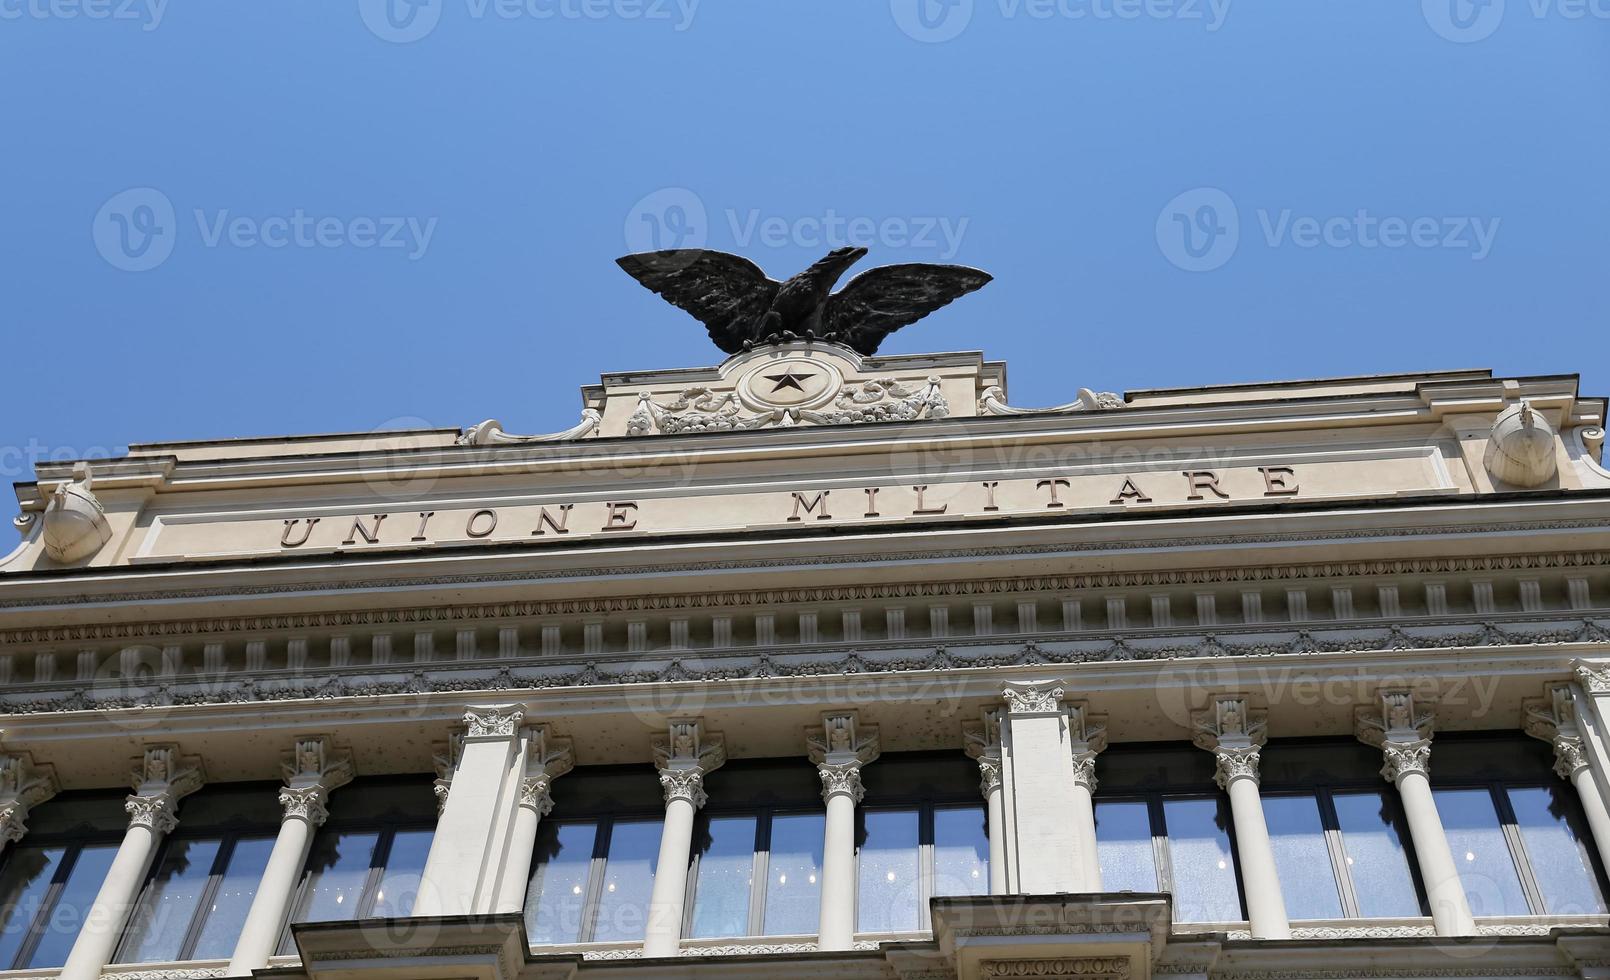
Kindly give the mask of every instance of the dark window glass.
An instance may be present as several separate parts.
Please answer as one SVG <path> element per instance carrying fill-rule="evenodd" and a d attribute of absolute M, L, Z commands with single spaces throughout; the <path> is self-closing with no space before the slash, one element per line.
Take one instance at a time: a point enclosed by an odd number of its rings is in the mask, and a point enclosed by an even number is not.
<path fill-rule="evenodd" d="M 15 965 L 37 919 L 45 906 L 53 881 L 67 851 L 66 846 L 48 847 L 13 847 L 8 853 L 4 871 L 0 875 L 0 966 L 9 969 Z"/>
<path fill-rule="evenodd" d="M 819 885 L 825 829 L 825 816 L 820 813 L 775 815 L 771 817 L 762 931 L 766 935 L 813 935 L 818 931 L 820 894 Z"/>
<path fill-rule="evenodd" d="M 40 928 L 37 944 L 22 968 L 55 968 L 64 963 L 117 851 L 117 844 L 108 844 L 80 847 L 60 891 Z"/>
<path fill-rule="evenodd" d="M 356 919 L 381 835 L 379 831 L 340 831 L 319 834 L 311 851 L 304 884 L 303 906 L 296 921 L 335 921 Z"/>
<path fill-rule="evenodd" d="M 168 842 L 131 918 L 118 961 L 128 963 L 175 961 L 183 958 L 186 936 L 207 891 L 223 842 L 215 839 L 173 839 Z"/>
<path fill-rule="evenodd" d="M 702 833 L 696 841 L 697 869 L 690 935 L 695 938 L 734 937 L 749 935 L 750 898 L 754 882 L 757 819 L 752 816 L 710 817 L 703 822 Z"/>
<path fill-rule="evenodd" d="M 1098 853 L 1104 891 L 1155 892 L 1159 890 L 1149 804 L 1143 801 L 1114 801 L 1097 803 L 1095 809 Z"/>
<path fill-rule="evenodd" d="M 1603 914 L 1607 910 L 1593 869 L 1588 828 L 1566 794 L 1573 792 L 1563 783 L 1542 787 L 1510 788 L 1508 796 L 1546 913 L 1556 915 Z"/>
<path fill-rule="evenodd" d="M 1340 918 L 1343 914 L 1342 902 L 1330 856 L 1318 798 L 1312 795 L 1263 796 L 1262 804 L 1281 889 L 1289 919 L 1296 920 Z"/>
<path fill-rule="evenodd" d="M 917 930 L 921 897 L 919 839 L 920 812 L 915 809 L 897 810 L 866 810 L 861 813 L 864 831 L 858 854 L 858 930 L 862 932 L 905 932 Z"/>
<path fill-rule="evenodd" d="M 371 909 L 365 912 L 365 917 L 402 917 L 411 914 L 434 833 L 431 829 L 397 830 L 392 836 L 386 859 Z"/>
<path fill-rule="evenodd" d="M 1335 792 L 1331 797 L 1337 820 L 1346 867 L 1360 915 L 1366 917 L 1409 917 L 1422 915 L 1412 864 L 1405 846 L 1396 809 L 1382 790 Z"/>
<path fill-rule="evenodd" d="M 272 837 L 238 838 L 208 908 L 191 956 L 195 959 L 223 959 L 231 956 L 266 866 L 275 841 Z"/>

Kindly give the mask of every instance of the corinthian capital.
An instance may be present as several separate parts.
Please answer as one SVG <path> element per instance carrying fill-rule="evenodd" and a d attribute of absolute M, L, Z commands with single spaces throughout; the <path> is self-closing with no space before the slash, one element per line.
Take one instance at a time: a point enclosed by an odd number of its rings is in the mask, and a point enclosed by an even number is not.
<path fill-rule="evenodd" d="M 130 826 L 143 826 L 160 833 L 168 833 L 177 826 L 176 811 L 180 800 L 201 787 L 205 779 L 199 756 L 181 756 L 177 745 L 171 744 L 146 745 L 141 756 L 132 760 L 131 784 L 135 793 L 126 799 L 125 809 L 130 815 Z"/>
<path fill-rule="evenodd" d="M 1360 741 L 1383 750 L 1384 764 L 1380 774 L 1394 785 L 1409 774 L 1429 775 L 1429 760 L 1435 716 L 1418 703 L 1412 692 L 1405 690 L 1387 690 L 1380 693 L 1378 710 L 1360 708 L 1355 716 L 1355 734 Z"/>
<path fill-rule="evenodd" d="M 996 706 L 982 709 L 979 720 L 963 722 L 962 729 L 965 753 L 977 762 L 981 776 L 980 791 L 987 798 L 991 792 L 1001 786 L 1002 747 L 1000 733 L 1000 722 L 1001 708 Z"/>
<path fill-rule="evenodd" d="M 1566 682 L 1558 682 L 1545 686 L 1543 698 L 1531 699 L 1523 703 L 1523 728 L 1528 735 L 1550 743 L 1553 747 L 1556 760 L 1555 772 L 1568 781 L 1579 771 L 1589 765 L 1580 729 L 1577 722 L 1574 686 Z"/>
<path fill-rule="evenodd" d="M 697 808 L 703 806 L 707 799 L 702 787 L 703 777 L 726 762 L 723 734 L 706 732 L 701 718 L 671 719 L 666 733 L 654 735 L 652 749 L 667 804 L 679 799 L 688 800 Z"/>
<path fill-rule="evenodd" d="M 1221 788 L 1227 789 L 1231 783 L 1239 779 L 1259 780 L 1260 749 L 1266 742 L 1266 714 L 1252 709 L 1245 695 L 1229 695 L 1214 698 L 1208 709 L 1193 716 L 1193 743 L 1198 747 L 1214 753 L 1216 764 L 1215 780 Z"/>
<path fill-rule="evenodd" d="M 315 826 L 323 825 L 328 815 L 326 806 L 330 792 L 352 781 L 354 774 L 350 751 L 336 748 L 330 738 L 324 734 L 298 737 L 289 752 L 282 756 L 281 769 L 286 785 L 278 797 L 286 817 L 306 820 Z"/>
<path fill-rule="evenodd" d="M 0 755 L 0 841 L 13 842 L 20 840 L 26 832 L 26 819 L 31 809 L 59 793 L 59 785 L 53 766 L 36 764 L 27 752 Z"/>
<path fill-rule="evenodd" d="M 1064 690 L 1059 681 L 1011 682 L 1004 685 L 1002 693 L 1008 713 L 1013 715 L 1052 714 L 1060 712 Z"/>
<path fill-rule="evenodd" d="M 1088 703 L 1083 701 L 1068 702 L 1065 707 L 1071 749 L 1074 765 L 1074 783 L 1094 793 L 1097 787 L 1095 772 L 1096 756 L 1107 747 L 1106 716 L 1092 714 Z"/>
<path fill-rule="evenodd" d="M 520 805 L 532 809 L 545 816 L 552 810 L 553 804 L 550 791 L 552 781 L 573 768 L 573 749 L 571 739 L 555 735 L 547 724 L 527 727 L 526 768 L 521 787 Z"/>
<path fill-rule="evenodd" d="M 463 722 L 467 738 L 511 738 L 516 735 L 523 718 L 523 708 L 518 705 L 498 705 L 496 706 L 474 706 L 467 708 L 463 716 Z"/>
<path fill-rule="evenodd" d="M 861 767 L 875 760 L 880 753 L 879 732 L 875 726 L 862 725 L 855 711 L 824 712 L 821 726 L 806 730 L 808 756 L 818 767 L 823 786 L 823 799 L 828 800 L 837 795 L 849 795 L 858 803 L 863 793 L 859 773 Z"/>

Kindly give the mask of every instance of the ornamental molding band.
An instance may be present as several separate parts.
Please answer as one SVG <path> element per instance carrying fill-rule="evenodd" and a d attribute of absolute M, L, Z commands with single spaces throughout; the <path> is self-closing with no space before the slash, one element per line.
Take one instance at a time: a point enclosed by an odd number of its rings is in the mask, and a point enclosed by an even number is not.
<path fill-rule="evenodd" d="M 1214 698 L 1206 710 L 1193 716 L 1193 743 L 1198 747 L 1214 753 L 1216 762 L 1215 782 L 1224 790 L 1236 779 L 1249 779 L 1256 785 L 1259 780 L 1260 749 L 1267 741 L 1266 711 L 1252 709 L 1246 695 L 1230 695 Z"/>
<path fill-rule="evenodd" d="M 1523 730 L 1529 735 L 1551 744 L 1556 758 L 1555 771 L 1561 778 L 1570 781 L 1576 774 L 1590 765 L 1588 754 L 1577 720 L 1574 687 L 1566 681 L 1545 685 L 1543 697 L 1523 702 Z"/>
<path fill-rule="evenodd" d="M 28 752 L 0 754 L 0 842 L 18 842 L 26 833 L 26 820 L 32 808 L 54 797 L 61 789 L 53 766 L 46 764 L 36 764 Z"/>
<path fill-rule="evenodd" d="M 1009 715 L 1060 714 L 1064 712 L 1062 701 L 1064 690 L 1059 681 L 1041 681 L 1037 682 L 1010 682 L 1003 687 L 1002 694 Z"/>
<path fill-rule="evenodd" d="M 1381 773 L 1386 780 L 1396 784 L 1406 775 L 1419 774 L 1428 777 L 1434 719 L 1433 713 L 1420 707 L 1414 694 L 1407 690 L 1383 690 L 1379 696 L 1379 711 L 1361 707 L 1355 714 L 1355 736 L 1364 743 L 1382 749 L 1385 760 Z"/>
<path fill-rule="evenodd" d="M 980 791 L 985 798 L 1002 787 L 1002 745 L 1000 728 L 1001 706 L 995 706 L 982 709 L 978 720 L 962 722 L 963 739 L 965 754 L 977 762 L 980 770 Z"/>
<path fill-rule="evenodd" d="M 865 795 L 860 776 L 861 768 L 877 759 L 880 753 L 879 728 L 859 723 L 858 712 L 823 712 L 821 726 L 805 730 L 807 753 L 810 760 L 818 767 L 824 802 L 837 795 L 848 795 L 858 804 Z"/>
<path fill-rule="evenodd" d="M 1046 980 L 1132 980 L 1131 958 L 1127 956 L 1102 956 L 1098 957 L 1075 957 L 1048 959 L 1036 959 L 982 960 L 979 965 L 979 975 L 988 980 L 1008 980 L 1012 978 L 1034 978 Z"/>
<path fill-rule="evenodd" d="M 705 732 L 703 720 L 696 718 L 671 719 L 666 733 L 656 734 L 651 741 L 652 753 L 667 804 L 679 799 L 690 801 L 696 809 L 702 808 L 707 800 L 702 784 L 704 776 L 726 762 L 725 739 L 721 733 Z"/>

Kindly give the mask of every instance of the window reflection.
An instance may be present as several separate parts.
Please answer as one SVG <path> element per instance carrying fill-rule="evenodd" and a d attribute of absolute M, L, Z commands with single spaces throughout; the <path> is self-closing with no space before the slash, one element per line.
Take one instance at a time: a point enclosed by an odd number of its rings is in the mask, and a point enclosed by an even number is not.
<path fill-rule="evenodd" d="M 695 938 L 736 937 L 749 934 L 750 894 L 753 886 L 757 819 L 751 815 L 707 818 L 696 837 L 694 850 L 698 861 L 690 935 Z"/>
<path fill-rule="evenodd" d="M 223 842 L 215 839 L 170 839 L 133 915 L 118 961 L 129 963 L 180 960 L 182 956 L 185 936 L 203 898 Z"/>
<path fill-rule="evenodd" d="M 534 944 L 571 943 L 579 940 L 587 899 L 586 890 L 592 865 L 597 829 L 594 822 L 545 822 L 541 827 L 536 848 L 535 866 L 526 903 L 526 921 L 529 941 Z"/>
<path fill-rule="evenodd" d="M 1472 913 L 1477 916 L 1525 915 L 1530 911 L 1490 790 L 1485 788 L 1433 790 L 1435 801 Z"/>
<path fill-rule="evenodd" d="M 40 926 L 37 944 L 22 966 L 26 968 L 58 967 L 64 963 L 118 849 L 114 843 L 80 848 L 59 893 Z"/>
<path fill-rule="evenodd" d="M 1191 922 L 1232 922 L 1244 919 L 1240 903 L 1237 871 L 1228 836 L 1228 817 L 1218 799 L 1164 799 L 1163 804 L 1172 873 L 1176 920 Z"/>
<path fill-rule="evenodd" d="M 647 913 L 658 854 L 662 822 L 658 820 L 615 821 L 611 830 L 592 940 L 597 941 L 616 941 L 639 940 L 645 936 Z"/>
<path fill-rule="evenodd" d="M 196 959 L 223 959 L 231 956 L 273 847 L 274 839 L 269 836 L 237 840 L 209 907 L 206 911 L 203 926 L 190 957 Z"/>
<path fill-rule="evenodd" d="M 34 925 L 45 905 L 47 894 L 67 852 L 67 847 L 13 847 L 9 850 L 4 870 L 0 874 L 0 968 L 15 968 Z"/>
<path fill-rule="evenodd" d="M 1340 918 L 1343 914 L 1342 903 L 1327 844 L 1318 799 L 1313 795 L 1266 795 L 1261 799 L 1279 882 L 1289 918 L 1294 920 Z"/>
<path fill-rule="evenodd" d="M 934 809 L 934 863 L 933 894 L 939 896 L 989 894 L 989 883 L 987 814 L 980 806 L 942 807 Z"/>
<path fill-rule="evenodd" d="M 1508 797 L 1547 913 L 1557 915 L 1599 914 L 1607 910 L 1593 870 L 1589 832 L 1579 812 L 1564 795 L 1572 791 L 1562 783 L 1543 787 L 1510 788 Z"/>
<path fill-rule="evenodd" d="M 814 935 L 818 930 L 820 894 L 819 887 L 826 817 L 820 813 L 776 815 L 771 817 L 762 932 L 766 935 Z"/>
<path fill-rule="evenodd" d="M 921 896 L 919 876 L 919 812 L 915 809 L 901 810 L 867 810 L 862 812 L 863 836 L 858 852 L 858 932 L 904 932 L 917 930 Z"/>
<path fill-rule="evenodd" d="M 1337 820 L 1346 869 L 1350 879 L 1359 915 L 1366 917 L 1408 917 L 1422 915 L 1422 909 L 1415 885 L 1414 870 L 1404 844 L 1397 810 L 1383 791 L 1337 792 L 1330 796 Z"/>
<path fill-rule="evenodd" d="M 1097 842 L 1103 891 L 1155 892 L 1159 890 L 1148 803 L 1142 801 L 1098 802 L 1095 807 Z"/>

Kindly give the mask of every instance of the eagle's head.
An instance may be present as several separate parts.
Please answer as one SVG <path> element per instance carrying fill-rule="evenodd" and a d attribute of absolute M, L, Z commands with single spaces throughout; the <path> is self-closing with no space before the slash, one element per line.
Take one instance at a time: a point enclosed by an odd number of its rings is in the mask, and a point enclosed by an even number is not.
<path fill-rule="evenodd" d="M 845 271 L 868 253 L 868 249 L 864 247 L 851 246 L 834 249 L 807 270 L 806 275 L 829 286 L 838 280 Z"/>

